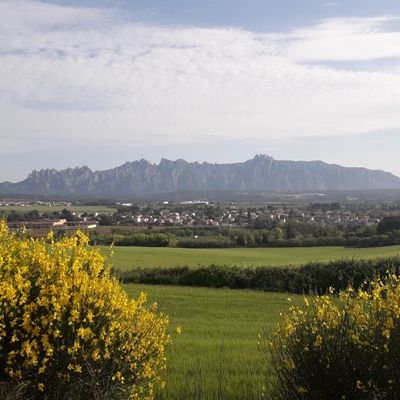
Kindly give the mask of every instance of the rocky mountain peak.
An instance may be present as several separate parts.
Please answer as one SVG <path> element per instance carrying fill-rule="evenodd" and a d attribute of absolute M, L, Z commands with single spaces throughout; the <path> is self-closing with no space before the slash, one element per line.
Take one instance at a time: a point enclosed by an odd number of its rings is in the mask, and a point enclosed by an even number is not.
<path fill-rule="evenodd" d="M 276 160 L 268 155 L 257 154 L 254 158 L 243 162 L 219 164 L 188 162 L 182 159 L 174 161 L 162 158 L 159 164 L 153 164 L 144 159 L 125 163 L 118 167 L 102 171 L 93 171 L 87 166 L 63 169 L 59 171 L 52 169 L 35 170 L 22 182 L 0 184 L 0 194 L 54 195 L 67 197 L 71 194 L 83 197 L 125 197 L 165 192 L 184 191 L 202 191 L 206 190 L 233 191 L 305 192 L 314 191 L 343 190 L 400 189 L 400 178 L 383 171 L 374 171 L 363 168 L 349 168 L 325 163 L 321 161 L 294 161 Z"/>

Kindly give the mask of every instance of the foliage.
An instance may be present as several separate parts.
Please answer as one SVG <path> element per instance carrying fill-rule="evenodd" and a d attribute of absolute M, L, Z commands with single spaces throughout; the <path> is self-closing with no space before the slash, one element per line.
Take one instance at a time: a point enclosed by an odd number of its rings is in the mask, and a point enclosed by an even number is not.
<path fill-rule="evenodd" d="M 206 236 L 202 237 L 188 238 L 180 239 L 177 243 L 177 247 L 188 248 L 226 248 L 233 247 L 233 244 L 230 239 L 225 237 L 219 236 Z"/>
<path fill-rule="evenodd" d="M 156 247 L 163 247 L 174 246 L 176 242 L 176 238 L 174 235 L 161 233 L 129 233 L 107 234 L 100 235 L 95 232 L 91 234 L 91 242 L 97 244 L 104 244 L 109 245 L 113 244 L 116 246 L 133 246 Z"/>
<path fill-rule="evenodd" d="M 174 235 L 159 233 L 136 233 L 138 234 L 126 235 L 114 235 L 113 239 L 115 245 L 126 246 L 140 246 L 157 247 L 161 247 L 174 246 L 175 242 L 175 237 Z"/>
<path fill-rule="evenodd" d="M 165 347 L 170 340 L 166 333 L 167 317 L 156 313 L 156 306 L 146 307 L 146 297 L 143 293 L 135 300 L 131 300 L 112 276 L 99 251 L 87 248 L 88 238 L 82 233 L 54 242 L 51 233 L 47 239 L 35 240 L 17 236 L 7 230 L 5 223 L 1 221 L 0 229 L 0 387 L 21 388 L 23 399 L 119 399 L 152 398 L 153 384 L 159 380 L 159 373 L 165 366 Z"/>
<path fill-rule="evenodd" d="M 141 283 L 206 287 L 226 287 L 234 289 L 256 289 L 260 290 L 299 293 L 324 293 L 331 287 L 340 290 L 351 284 L 356 288 L 360 287 L 365 279 L 371 279 L 378 274 L 383 275 L 389 270 L 400 273 L 400 257 L 374 259 L 372 260 L 344 259 L 321 263 L 317 262 L 308 263 L 298 267 L 279 267 L 267 266 L 243 267 L 224 265 L 214 265 L 195 267 L 197 268 L 185 266 L 172 268 L 140 268 L 128 271 L 114 271 L 124 283 Z"/>
<path fill-rule="evenodd" d="M 267 392 L 270 397 L 277 400 L 324 399 L 400 399 L 400 375 L 398 369 L 400 361 L 400 308 L 400 279 L 395 275 L 390 275 L 387 280 L 374 279 L 371 283 L 356 290 L 351 287 L 341 292 L 337 298 L 331 295 L 316 296 L 304 299 L 304 307 L 292 306 L 279 323 L 271 338 L 261 338 L 261 346 L 270 369 L 267 379 Z"/>
<path fill-rule="evenodd" d="M 383 234 L 397 230 L 400 230 L 400 216 L 390 216 L 382 219 L 382 221 L 378 224 L 377 228 L 377 232 L 381 234 Z"/>
<path fill-rule="evenodd" d="M 273 248 L 341 246 L 356 247 L 374 247 L 395 245 L 400 243 L 400 235 L 398 230 L 385 234 L 376 234 L 374 229 L 358 229 L 345 235 L 336 235 L 326 228 L 320 232 L 316 231 L 312 233 L 303 233 L 296 228 L 296 224 L 291 222 L 271 230 L 264 229 L 260 230 L 252 229 L 213 229 L 199 228 L 195 229 L 173 228 L 157 229 L 153 229 L 151 233 L 139 233 L 125 232 L 116 228 L 114 234 L 104 234 L 94 231 L 90 233 L 92 243 L 99 245 L 109 245 L 113 243 L 118 246 L 179 247 L 186 248 L 208 248 L 263 247 Z"/>

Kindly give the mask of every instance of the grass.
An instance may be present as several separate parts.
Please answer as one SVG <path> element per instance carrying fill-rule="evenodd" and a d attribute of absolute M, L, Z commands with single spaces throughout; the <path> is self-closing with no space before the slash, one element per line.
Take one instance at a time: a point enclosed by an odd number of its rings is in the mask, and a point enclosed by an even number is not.
<path fill-rule="evenodd" d="M 140 267 L 172 267 L 185 265 L 190 266 L 203 266 L 212 264 L 245 266 L 268 265 L 276 266 L 281 265 L 298 265 L 313 261 L 328 261 L 333 259 L 350 258 L 370 259 L 398 255 L 400 251 L 400 246 L 393 246 L 374 248 L 317 247 L 301 248 L 241 248 L 219 249 L 195 249 L 173 248 L 127 247 L 114 247 L 114 255 L 111 262 L 115 268 L 126 270 L 134 269 Z M 107 254 L 107 247 L 102 247 L 103 254 Z"/>
<path fill-rule="evenodd" d="M 263 363 L 257 347 L 257 335 L 266 329 L 270 330 L 279 316 L 279 312 L 288 307 L 287 294 L 223 289 L 208 289 L 139 285 L 125 285 L 125 288 L 130 295 L 135 296 L 141 291 L 147 292 L 151 301 L 157 301 L 162 311 L 170 316 L 172 333 L 177 325 L 183 326 L 182 334 L 174 339 L 174 343 L 168 351 L 168 367 L 166 375 L 166 389 L 157 397 L 163 399 L 259 399 L 263 383 Z M 302 296 L 290 296 L 295 302 L 299 302 Z"/>

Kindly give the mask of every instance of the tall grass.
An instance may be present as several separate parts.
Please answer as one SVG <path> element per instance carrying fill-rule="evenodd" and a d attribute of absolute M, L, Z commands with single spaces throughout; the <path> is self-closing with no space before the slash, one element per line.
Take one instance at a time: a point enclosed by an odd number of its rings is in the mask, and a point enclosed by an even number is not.
<path fill-rule="evenodd" d="M 257 335 L 265 330 L 270 331 L 279 317 L 279 313 L 288 308 L 287 294 L 279 293 L 270 293 L 242 290 L 140 285 L 129 284 L 124 286 L 130 295 L 135 296 L 141 291 L 147 292 L 150 300 L 158 300 L 160 309 L 169 314 L 171 330 L 177 325 L 183 326 L 182 334 L 174 339 L 174 345 L 169 348 L 167 358 L 166 386 L 163 392 L 158 393 L 158 398 L 163 400 L 210 399 L 214 400 L 222 399 L 227 400 L 260 399 L 264 378 L 262 357 L 257 347 Z M 302 296 L 292 296 L 293 303 L 300 303 Z"/>
<path fill-rule="evenodd" d="M 374 248 L 317 247 L 303 248 L 240 248 L 218 249 L 194 249 L 159 247 L 158 248 L 120 246 L 114 248 L 114 255 L 112 261 L 113 267 L 123 270 L 130 270 L 136 268 L 170 267 L 185 266 L 194 267 L 213 265 L 233 265 L 241 267 L 264 266 L 284 266 L 288 265 L 297 266 L 314 261 L 323 262 L 345 258 L 368 259 L 375 259 L 379 257 L 392 257 L 400 254 L 400 246 L 394 246 Z M 109 251 L 108 246 L 99 246 L 106 256 Z"/>

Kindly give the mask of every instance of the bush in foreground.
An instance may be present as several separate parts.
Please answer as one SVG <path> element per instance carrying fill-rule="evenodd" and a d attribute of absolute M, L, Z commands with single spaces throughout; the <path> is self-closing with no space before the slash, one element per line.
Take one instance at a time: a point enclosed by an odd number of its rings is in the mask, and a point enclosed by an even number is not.
<path fill-rule="evenodd" d="M 260 344 L 270 369 L 265 394 L 275 399 L 400 399 L 400 279 L 393 275 L 383 281 L 375 279 L 372 283 L 357 290 L 351 288 L 341 292 L 339 296 L 326 295 L 318 297 L 306 298 L 304 307 L 291 307 L 278 325 L 271 339 L 264 338 Z"/>
<path fill-rule="evenodd" d="M 125 399 L 152 398 L 153 386 L 159 379 L 159 373 L 165 366 L 165 347 L 169 341 L 166 328 L 168 322 L 166 317 L 156 313 L 155 306 L 146 307 L 146 296 L 142 294 L 135 300 L 130 300 L 115 278 L 110 277 L 110 272 L 99 252 L 87 247 L 88 238 L 81 233 L 54 243 L 51 237 L 40 240 L 26 239 L 9 232 L 4 222 L 0 222 L 0 393 L 2 398 L 39 399 Z"/>

